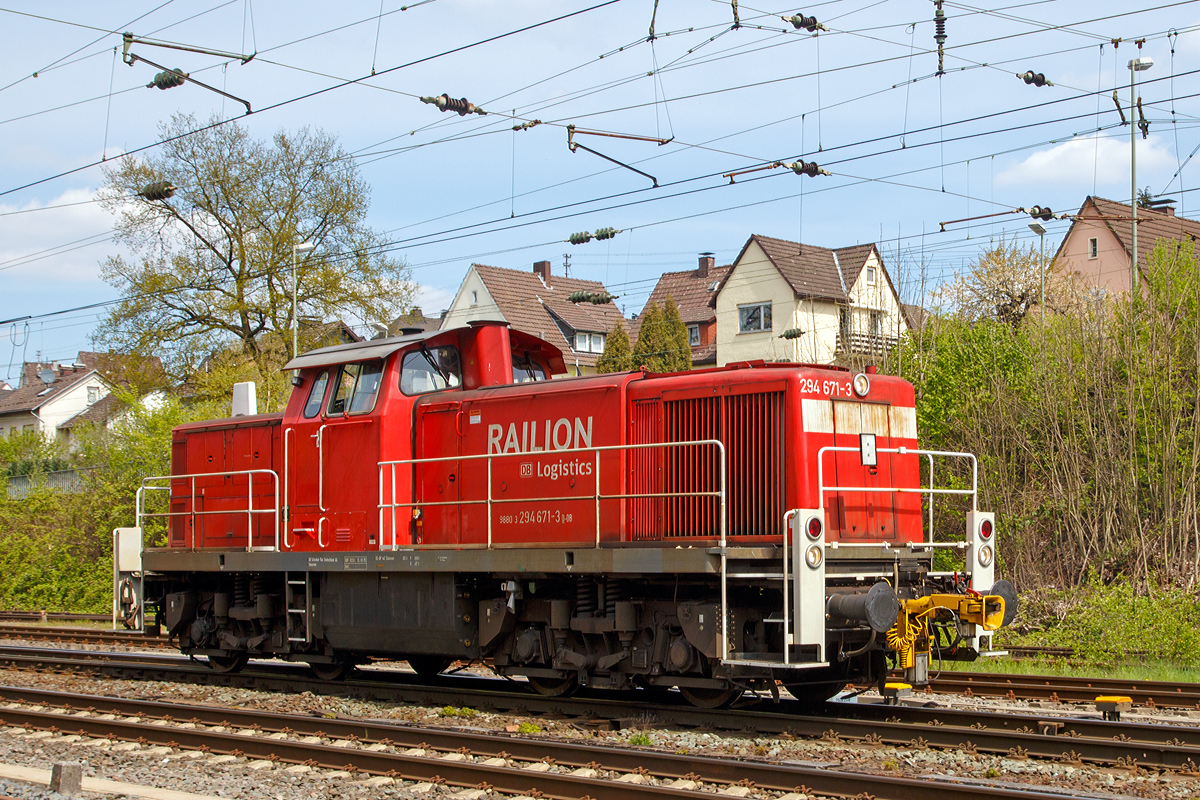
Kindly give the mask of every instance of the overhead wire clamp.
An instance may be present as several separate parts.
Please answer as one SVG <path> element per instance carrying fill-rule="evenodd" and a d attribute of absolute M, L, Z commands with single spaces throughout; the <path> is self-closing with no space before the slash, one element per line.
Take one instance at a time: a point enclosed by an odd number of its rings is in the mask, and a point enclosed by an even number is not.
<path fill-rule="evenodd" d="M 476 106 L 465 98 L 454 99 L 444 93 L 435 97 L 420 97 L 421 102 L 428 104 L 436 105 L 442 112 L 451 111 L 457 112 L 461 117 L 469 114 L 486 115 L 488 112 Z"/>
<path fill-rule="evenodd" d="M 1031 70 L 1021 73 L 1016 73 L 1016 77 L 1020 78 L 1028 85 L 1033 85 L 1037 87 L 1050 86 L 1055 86 L 1052 82 L 1047 79 L 1043 73 L 1036 73 Z"/>

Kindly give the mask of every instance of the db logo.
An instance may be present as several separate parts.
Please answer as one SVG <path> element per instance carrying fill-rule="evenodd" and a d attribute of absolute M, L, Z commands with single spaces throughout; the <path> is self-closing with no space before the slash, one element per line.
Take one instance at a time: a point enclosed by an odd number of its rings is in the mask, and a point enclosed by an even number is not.
<path fill-rule="evenodd" d="M 530 462 L 524 462 L 520 464 L 520 477 L 525 478 L 533 476 L 533 464 Z"/>

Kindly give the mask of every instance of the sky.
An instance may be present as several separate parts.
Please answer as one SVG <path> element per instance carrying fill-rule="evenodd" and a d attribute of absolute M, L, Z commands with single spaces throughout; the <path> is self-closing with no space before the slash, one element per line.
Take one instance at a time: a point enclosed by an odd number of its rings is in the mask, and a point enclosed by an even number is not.
<path fill-rule="evenodd" d="M 304 3 L 257 0 L 151 0 L 144 2 L 15 2 L 0 13 L 0 310 L 0 350 L 0 380 L 16 377 L 21 360 L 69 360 L 88 348 L 101 308 L 55 313 L 118 298 L 100 274 L 105 257 L 126 254 L 112 240 L 114 218 L 94 201 L 108 163 L 156 145 L 160 124 L 178 112 L 240 125 L 258 139 L 308 126 L 336 135 L 372 188 L 368 223 L 411 268 L 420 306 L 431 316 L 447 307 L 471 262 L 525 270 L 542 259 L 572 276 L 604 281 L 627 316 L 638 313 L 661 272 L 694 268 L 701 251 L 729 264 L 752 233 L 829 247 L 878 242 L 904 301 L 919 302 L 1000 236 L 1036 242 L 1025 214 L 1008 214 L 939 228 L 942 222 L 1038 205 L 1073 213 L 1089 194 L 1127 202 L 1130 196 L 1130 126 L 1122 126 L 1112 92 L 1130 117 L 1129 58 L 1152 57 L 1154 66 L 1137 77 L 1150 135 L 1137 134 L 1137 186 L 1176 198 L 1179 214 L 1200 216 L 1200 164 L 1186 161 L 1200 146 L 1200 2 L 1003 2 L 980 6 L 947 1 L 944 73 L 940 77 L 930 0 L 836 0 L 801 6 L 738 3 L 739 28 L 730 2 L 661 0 L 508 0 Z M 192 83 L 165 91 L 146 87 L 157 69 L 120 59 L 121 33 L 254 58 L 249 61 L 137 43 L 131 50 L 249 102 L 253 110 Z M 728 173 L 796 159 L 814 162 L 832 174 L 807 177 L 777 167 L 728 178 Z M 418 100 L 445 92 L 490 112 L 462 117 Z M 668 142 L 576 134 L 579 143 L 638 171 L 568 145 L 568 125 Z M 570 245 L 570 234 L 606 227 L 622 231 L 612 240 Z M 828 29 L 813 34 L 780 19 L 797 13 L 813 16 Z M 1070 221 L 1048 222 L 1045 249 L 1053 253 Z M 1044 74 L 1053 86 L 1030 86 L 1016 76 L 1028 70 Z"/>

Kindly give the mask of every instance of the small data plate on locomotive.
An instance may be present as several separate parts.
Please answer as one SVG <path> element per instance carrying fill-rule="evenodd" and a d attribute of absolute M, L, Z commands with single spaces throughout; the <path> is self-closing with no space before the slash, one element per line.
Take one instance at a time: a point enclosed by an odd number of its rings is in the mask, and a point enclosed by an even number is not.
<path fill-rule="evenodd" d="M 862 466 L 877 466 L 876 434 L 871 433 L 862 433 L 860 436 L 860 453 Z"/>

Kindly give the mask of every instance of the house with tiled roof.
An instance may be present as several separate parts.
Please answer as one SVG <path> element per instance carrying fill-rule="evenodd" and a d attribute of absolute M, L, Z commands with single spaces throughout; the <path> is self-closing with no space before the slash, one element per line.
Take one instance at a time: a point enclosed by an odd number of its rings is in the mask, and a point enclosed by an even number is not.
<path fill-rule="evenodd" d="M 832 249 L 752 234 L 727 272 L 714 297 L 718 365 L 747 360 L 787 361 L 829 363 L 854 357 L 881 357 L 893 349 L 909 326 L 897 292 L 875 243 Z"/>
<path fill-rule="evenodd" d="M 1132 205 L 1089 196 L 1085 200 L 1055 255 L 1053 263 L 1059 268 L 1078 275 L 1094 288 L 1104 293 L 1128 293 L 1131 283 Z M 1151 209 L 1138 207 L 1138 262 L 1140 282 L 1145 286 L 1147 258 L 1160 240 L 1189 242 L 1199 257 L 1200 222 L 1176 215 L 1174 208 Z"/>
<path fill-rule="evenodd" d="M 604 351 L 606 336 L 623 317 L 614 304 L 571 303 L 567 298 L 576 291 L 596 293 L 607 291 L 600 282 L 553 275 L 549 260 L 534 263 L 532 272 L 475 264 L 471 265 L 450 307 L 441 320 L 441 329 L 458 327 L 474 320 L 505 320 L 513 328 L 546 340 L 561 350 L 570 374 L 593 374 L 597 360 Z"/>
<path fill-rule="evenodd" d="M 646 303 L 647 308 L 651 303 L 664 306 L 668 298 L 673 299 L 688 330 L 693 366 L 713 366 L 717 363 L 716 310 L 712 300 L 732 265 L 716 266 L 713 253 L 702 253 L 699 257 L 697 269 L 663 273 Z M 630 323 L 630 336 L 632 341 L 636 341 L 638 330 L 638 319 Z"/>
<path fill-rule="evenodd" d="M 48 440 L 55 440 L 64 435 L 59 427 L 73 420 L 82 413 L 99 404 L 110 394 L 112 386 L 96 367 L 94 353 L 80 353 L 77 361 L 71 364 L 55 362 L 28 362 L 22 365 L 21 378 L 18 387 L 0 391 L 0 435 L 8 436 L 14 432 L 38 431 Z"/>

